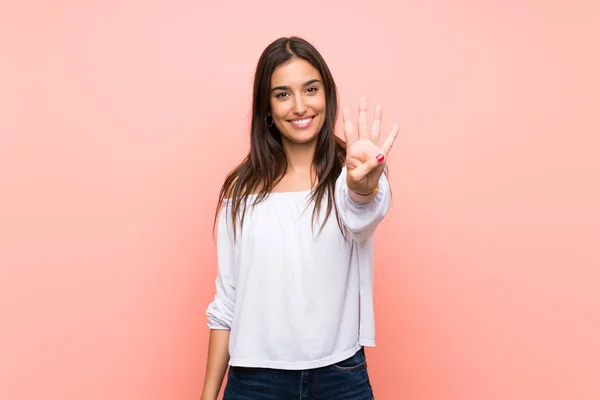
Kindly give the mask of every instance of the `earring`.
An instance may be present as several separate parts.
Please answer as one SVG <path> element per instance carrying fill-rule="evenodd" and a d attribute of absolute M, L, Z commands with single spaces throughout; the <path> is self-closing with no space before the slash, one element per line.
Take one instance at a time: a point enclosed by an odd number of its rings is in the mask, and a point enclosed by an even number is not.
<path fill-rule="evenodd" d="M 265 115 L 265 122 L 267 127 L 269 127 L 269 128 L 273 126 L 274 122 L 271 116 L 267 115 L 266 117 Z M 270 118 L 270 122 L 269 124 L 269 120 Z"/>

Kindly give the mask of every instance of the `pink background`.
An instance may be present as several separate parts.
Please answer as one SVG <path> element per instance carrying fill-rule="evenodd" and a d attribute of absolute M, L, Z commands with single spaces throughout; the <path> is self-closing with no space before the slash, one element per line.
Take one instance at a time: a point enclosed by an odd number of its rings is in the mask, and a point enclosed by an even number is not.
<path fill-rule="evenodd" d="M 376 234 L 376 300 L 378 347 L 367 351 L 377 399 L 461 400 L 540 399 L 597 400 L 600 396 L 600 174 L 598 121 L 600 6 L 594 1 L 400 1 L 289 2 L 145 1 L 57 1 L 3 1 L 0 12 L 0 399 L 121 400 L 198 399 L 202 385 L 208 333 L 204 311 L 213 294 L 216 257 L 210 230 L 217 193 L 224 176 L 247 151 L 252 73 L 261 50 L 276 37 L 297 34 L 313 42 L 326 58 L 339 85 L 342 104 L 355 111 L 360 94 L 383 105 L 385 132 L 398 122 L 402 129 L 389 161 L 394 192 L 394 207 Z"/>

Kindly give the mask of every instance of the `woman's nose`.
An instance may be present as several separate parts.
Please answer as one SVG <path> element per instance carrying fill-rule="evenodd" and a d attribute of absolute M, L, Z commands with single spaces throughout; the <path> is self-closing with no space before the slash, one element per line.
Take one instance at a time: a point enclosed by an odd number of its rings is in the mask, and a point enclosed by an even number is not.
<path fill-rule="evenodd" d="M 303 100 L 301 95 L 299 95 L 295 97 L 294 103 L 294 107 L 293 109 L 294 113 L 301 115 L 305 113 L 307 111 L 307 107 Z"/>

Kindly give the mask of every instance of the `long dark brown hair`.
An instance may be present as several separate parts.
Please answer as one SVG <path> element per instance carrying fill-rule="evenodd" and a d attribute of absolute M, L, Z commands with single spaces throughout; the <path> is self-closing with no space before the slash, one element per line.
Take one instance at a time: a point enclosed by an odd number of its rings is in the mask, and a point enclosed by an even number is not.
<path fill-rule="evenodd" d="M 283 150 L 281 135 L 275 125 L 267 126 L 266 118 L 270 109 L 270 92 L 271 76 L 277 67 L 295 58 L 305 60 L 317 69 L 322 76 L 326 99 L 326 112 L 324 124 L 318 136 L 312 167 L 316 173 L 317 185 L 313 189 L 310 200 L 314 202 L 313 225 L 321 209 L 321 204 L 326 197 L 326 213 L 323 223 L 328 219 L 333 209 L 341 230 L 343 229 L 337 213 L 334 198 L 335 183 L 344 165 L 346 154 L 346 143 L 334 134 L 334 130 L 338 107 L 338 99 L 337 88 L 328 66 L 316 48 L 304 39 L 297 37 L 284 37 L 276 40 L 267 46 L 259 59 L 254 77 L 250 151 L 240 164 L 228 174 L 220 191 L 213 228 L 215 228 L 224 199 L 231 202 L 231 214 L 234 236 L 238 219 L 240 219 L 240 229 L 243 224 L 249 195 L 256 194 L 253 205 L 263 201 L 274 187 L 283 177 L 287 169 L 287 160 Z"/>

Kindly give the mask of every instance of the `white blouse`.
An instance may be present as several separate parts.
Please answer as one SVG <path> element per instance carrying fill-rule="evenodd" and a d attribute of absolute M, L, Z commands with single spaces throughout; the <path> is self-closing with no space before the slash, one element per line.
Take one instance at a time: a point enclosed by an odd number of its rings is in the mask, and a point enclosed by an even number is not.
<path fill-rule="evenodd" d="M 319 223 L 312 228 L 313 205 L 307 202 L 311 191 L 272 193 L 254 208 L 249 205 L 253 199 L 249 199 L 243 230 L 237 225 L 237 239 L 234 244 L 229 209 L 230 205 L 227 199 L 219 217 L 217 243 L 218 269 L 216 283 L 216 293 L 206 312 L 209 328 L 230 330 L 229 354 L 231 366 L 259 367 L 294 370 L 316 368 L 341 361 L 351 356 L 362 346 L 375 346 L 375 334 L 373 300 L 373 234 L 376 227 L 386 214 L 390 205 L 389 183 L 383 173 L 380 179 L 379 189 L 373 200 L 365 204 L 357 203 L 348 197 L 345 166 L 336 182 L 335 200 L 341 220 L 348 233 L 346 240 L 340 230 L 333 210 L 319 235 Z M 319 222 L 325 217 L 325 202 Z"/>

